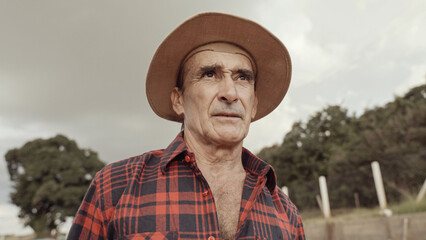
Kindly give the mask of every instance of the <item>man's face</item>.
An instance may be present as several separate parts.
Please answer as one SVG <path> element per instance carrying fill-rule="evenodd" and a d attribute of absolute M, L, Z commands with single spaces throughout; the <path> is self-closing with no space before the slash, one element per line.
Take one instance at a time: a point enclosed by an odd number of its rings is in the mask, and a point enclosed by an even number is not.
<path fill-rule="evenodd" d="M 242 142 L 248 132 L 251 121 L 255 116 L 257 107 L 257 99 L 255 95 L 254 84 L 255 80 L 251 63 L 247 57 L 241 54 L 223 52 L 207 51 L 202 51 L 194 55 L 188 59 L 183 68 L 183 90 L 174 89 L 172 95 L 172 100 L 176 114 L 184 114 L 184 126 L 185 134 L 191 134 L 198 139 L 210 144 L 221 145 L 229 145 Z"/>

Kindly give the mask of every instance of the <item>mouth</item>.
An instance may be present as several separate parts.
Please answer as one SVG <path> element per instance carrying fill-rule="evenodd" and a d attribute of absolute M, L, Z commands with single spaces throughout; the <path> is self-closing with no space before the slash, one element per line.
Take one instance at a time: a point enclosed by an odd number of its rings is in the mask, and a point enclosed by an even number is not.
<path fill-rule="evenodd" d="M 225 113 L 218 113 L 213 115 L 213 117 L 219 117 L 234 118 L 241 118 L 241 115 L 240 115 L 236 113 L 227 113 L 223 112 Z"/>

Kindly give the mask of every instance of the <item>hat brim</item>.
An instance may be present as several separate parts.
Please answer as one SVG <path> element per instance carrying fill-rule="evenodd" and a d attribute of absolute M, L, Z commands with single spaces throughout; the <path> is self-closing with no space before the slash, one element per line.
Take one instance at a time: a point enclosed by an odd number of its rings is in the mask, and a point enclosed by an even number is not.
<path fill-rule="evenodd" d="M 182 23 L 164 39 L 153 56 L 146 78 L 146 93 L 150 106 L 157 115 L 168 120 L 179 122 L 183 122 L 183 116 L 177 115 L 173 109 L 170 95 L 177 82 L 180 66 L 186 55 L 194 49 L 205 44 L 215 42 L 228 42 L 237 45 L 251 54 L 256 64 L 257 69 L 256 84 L 256 92 L 258 99 L 257 112 L 253 122 L 269 114 L 279 105 L 287 92 L 291 77 L 291 62 L 289 54 L 282 42 L 267 30 L 253 21 L 222 13 L 203 13 L 195 16 Z"/>

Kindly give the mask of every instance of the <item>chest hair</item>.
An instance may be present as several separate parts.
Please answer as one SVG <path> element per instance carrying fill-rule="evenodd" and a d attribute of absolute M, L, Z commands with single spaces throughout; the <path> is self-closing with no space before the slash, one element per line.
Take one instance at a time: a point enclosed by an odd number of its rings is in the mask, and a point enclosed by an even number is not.
<path fill-rule="evenodd" d="M 244 175 L 238 175 L 228 179 L 220 181 L 216 181 L 211 186 L 210 184 L 213 195 L 215 202 L 218 217 L 220 234 L 222 239 L 226 240 L 234 238 L 237 231 L 242 194 L 243 186 L 245 177 L 245 173 Z"/>

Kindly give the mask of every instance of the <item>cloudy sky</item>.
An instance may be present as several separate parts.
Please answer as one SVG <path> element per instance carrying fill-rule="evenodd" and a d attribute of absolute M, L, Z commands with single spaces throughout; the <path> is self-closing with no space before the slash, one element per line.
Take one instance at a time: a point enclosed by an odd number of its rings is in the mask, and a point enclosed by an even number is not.
<path fill-rule="evenodd" d="M 3 155 L 10 149 L 22 146 L 25 142 L 37 138 L 48 138 L 60 133 L 77 141 L 81 148 L 91 148 L 99 153 L 100 158 L 108 163 L 151 150 L 166 147 L 179 131 L 181 125 L 158 118 L 150 109 L 145 94 L 145 78 L 152 55 L 164 37 L 182 21 L 200 12 L 215 11 L 230 13 L 254 20 L 268 29 L 284 42 L 292 56 L 293 68 L 292 82 L 286 98 L 272 114 L 254 123 L 244 145 L 255 152 L 266 146 L 280 142 L 295 120 L 305 120 L 313 113 L 329 104 L 339 104 L 358 115 L 365 109 L 384 104 L 392 100 L 395 95 L 402 95 L 411 87 L 425 83 L 426 67 L 426 0 L 393 1 L 383 0 L 335 0 L 311 1 L 305 0 L 213 1 L 11 1 L 0 0 L 0 152 L 2 156 L 0 163 L 0 235 L 8 233 L 22 234 L 32 232 L 27 228 L 22 228 L 17 218 L 17 209 L 9 203 L 8 196 L 11 188 Z"/>

